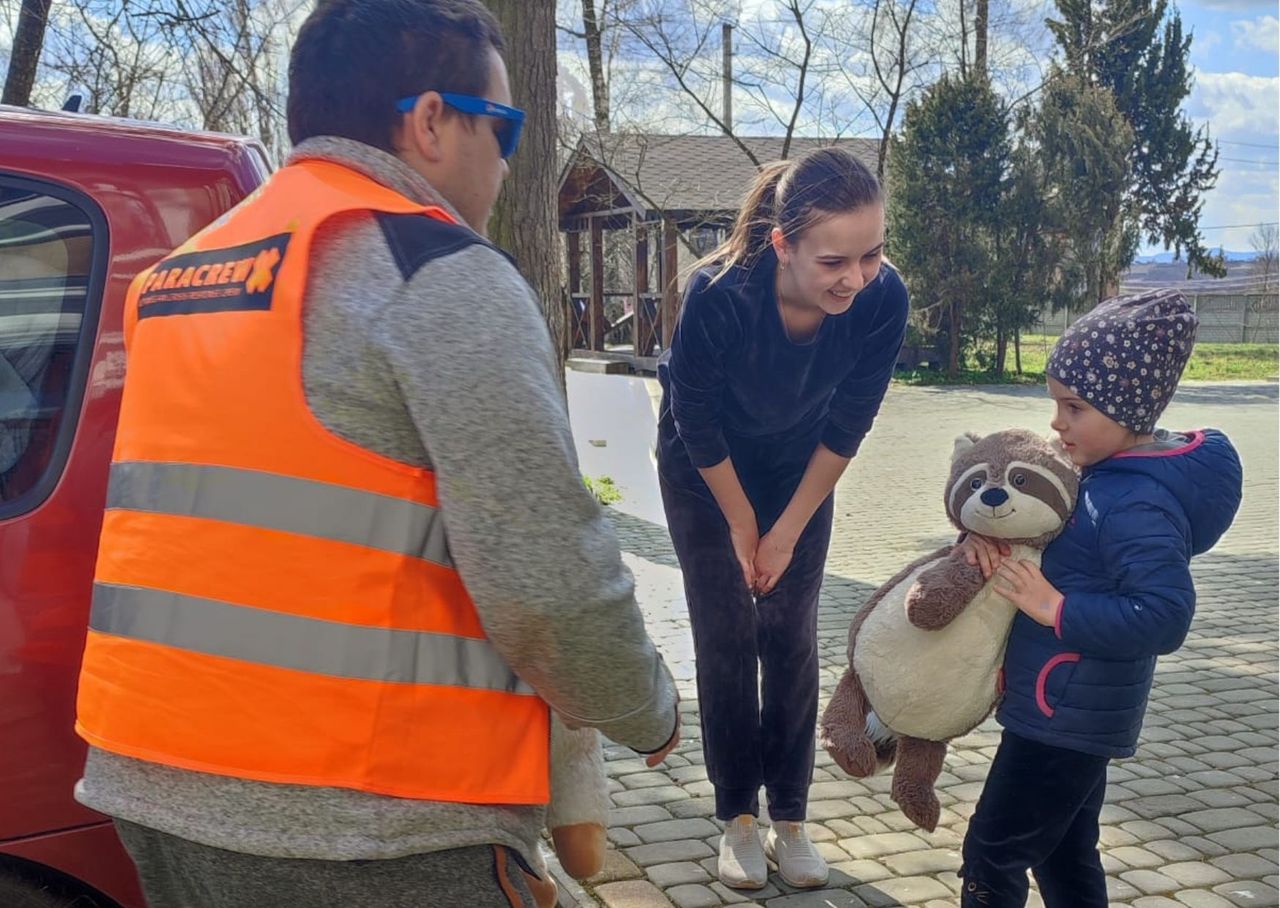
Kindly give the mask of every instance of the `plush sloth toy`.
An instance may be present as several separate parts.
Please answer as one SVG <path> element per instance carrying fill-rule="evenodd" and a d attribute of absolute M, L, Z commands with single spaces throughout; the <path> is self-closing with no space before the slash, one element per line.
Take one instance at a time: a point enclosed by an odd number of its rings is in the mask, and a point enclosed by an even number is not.
<path fill-rule="evenodd" d="M 600 734 L 593 728 L 568 728 L 554 712 L 551 717 L 550 748 L 550 801 L 547 812 L 546 826 L 550 830 L 555 853 L 563 870 L 574 879 L 583 880 L 600 872 L 604 864 L 606 848 L 606 831 L 610 802 Z M 541 878 L 528 880 L 538 908 L 554 908 L 558 898 L 557 887 L 543 861 L 538 868 Z"/>
<path fill-rule="evenodd" d="M 968 565 L 958 545 L 951 545 L 914 562 L 874 593 L 852 620 L 848 640 L 849 665 L 820 721 L 819 739 L 841 768 L 854 777 L 866 777 L 896 760 L 890 797 L 920 829 L 934 830 L 941 810 L 933 786 L 942 769 L 947 741 L 968 732 L 985 720 L 1000 697 L 1000 671 L 1010 628 L 1017 610 L 975 566 Z M 945 497 L 946 514 L 957 528 L 1010 543 L 1012 556 L 1039 565 L 1042 549 L 1063 529 L 1074 508 L 1078 490 L 1078 476 L 1056 446 L 1028 430 L 1013 429 L 979 438 L 971 433 L 956 439 Z"/>

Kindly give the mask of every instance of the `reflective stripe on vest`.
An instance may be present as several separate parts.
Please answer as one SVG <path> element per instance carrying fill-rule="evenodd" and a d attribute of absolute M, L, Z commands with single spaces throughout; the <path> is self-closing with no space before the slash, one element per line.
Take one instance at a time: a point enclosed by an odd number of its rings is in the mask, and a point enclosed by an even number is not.
<path fill-rule="evenodd" d="M 352 625 L 284 614 L 167 592 L 96 583 L 89 627 L 105 634 L 159 643 L 187 650 L 295 670 L 356 679 L 452 686 L 528 695 L 534 691 L 514 674 L 487 641 L 457 636 Z"/>
<path fill-rule="evenodd" d="M 116 753 L 179 768 L 267 782 L 348 788 L 406 798 L 485 804 L 539 804 L 548 801 L 549 710 L 490 642 L 450 554 L 432 470 L 383 456 L 332 434 L 310 411 L 302 381 L 303 307 L 313 237 L 321 224 L 342 213 L 379 212 L 453 220 L 334 162 L 306 161 L 279 170 L 259 192 L 134 280 L 126 302 L 124 324 L 128 362 L 96 569 L 93 604 L 78 692 L 76 729 L 90 744 Z"/>
<path fill-rule="evenodd" d="M 442 521 L 434 507 L 341 486 L 258 471 L 200 465 L 136 462 L 113 463 L 111 469 L 106 508 L 135 510 L 218 520 L 359 544 L 451 566 Z"/>

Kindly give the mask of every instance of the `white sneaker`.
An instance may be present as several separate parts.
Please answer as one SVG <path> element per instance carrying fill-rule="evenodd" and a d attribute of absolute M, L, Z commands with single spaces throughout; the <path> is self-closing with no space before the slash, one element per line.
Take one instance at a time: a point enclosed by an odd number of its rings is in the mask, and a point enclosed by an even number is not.
<path fill-rule="evenodd" d="M 762 889 L 766 884 L 768 870 L 764 853 L 756 827 L 755 817 L 749 814 L 743 814 L 726 823 L 725 831 L 721 839 L 717 870 L 720 882 L 732 889 Z"/>
<path fill-rule="evenodd" d="M 776 862 L 779 874 L 786 883 L 797 888 L 815 888 L 825 885 L 828 880 L 828 868 L 826 862 L 810 842 L 803 822 L 785 821 L 776 821 L 768 832 L 764 846 L 767 857 Z"/>

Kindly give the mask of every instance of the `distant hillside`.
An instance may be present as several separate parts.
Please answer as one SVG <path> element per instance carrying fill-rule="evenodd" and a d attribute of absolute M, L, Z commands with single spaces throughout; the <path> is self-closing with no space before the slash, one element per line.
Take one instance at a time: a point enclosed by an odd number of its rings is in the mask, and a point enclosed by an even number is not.
<path fill-rule="evenodd" d="M 1232 259 L 1228 253 L 1226 278 L 1219 279 L 1196 273 L 1188 278 L 1186 261 L 1137 261 L 1121 278 L 1121 290 L 1129 290 L 1169 286 L 1195 293 L 1225 293 L 1256 292 L 1258 280 L 1253 272 L 1253 259 Z"/>
<path fill-rule="evenodd" d="M 1135 264 L 1148 264 L 1155 263 L 1166 264 L 1175 262 L 1173 252 L 1163 252 L 1155 255 L 1140 256 L 1135 260 Z M 1240 252 L 1227 250 L 1224 254 L 1227 262 L 1251 262 L 1258 254 L 1254 251 Z"/>

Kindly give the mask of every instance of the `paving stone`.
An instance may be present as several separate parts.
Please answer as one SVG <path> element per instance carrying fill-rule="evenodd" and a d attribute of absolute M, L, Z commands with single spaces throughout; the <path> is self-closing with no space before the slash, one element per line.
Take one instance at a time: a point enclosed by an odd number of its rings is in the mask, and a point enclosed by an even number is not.
<path fill-rule="evenodd" d="M 955 850 L 932 849 L 928 850 L 908 852 L 904 854 L 887 855 L 881 861 L 898 876 L 920 876 L 958 870 L 962 861 L 960 854 Z"/>
<path fill-rule="evenodd" d="M 662 891 L 646 880 L 634 880 L 605 884 L 594 889 L 594 895 L 608 908 L 671 908 L 672 902 L 663 895 Z"/>
<path fill-rule="evenodd" d="M 641 844 L 641 841 L 637 835 L 629 829 L 622 827 L 615 827 L 609 829 L 607 833 L 608 840 L 616 846 L 622 848 L 633 846 Z"/>
<path fill-rule="evenodd" d="M 1209 863 L 1201 862 L 1179 862 L 1161 867 L 1159 872 L 1164 875 L 1173 879 L 1179 883 L 1181 888 L 1187 889 L 1196 888 L 1210 888 L 1215 885 L 1230 881 L 1232 877 L 1219 867 Z"/>
<path fill-rule="evenodd" d="M 893 876 L 893 872 L 881 863 L 869 860 L 852 860 L 830 865 L 830 884 L 841 886 L 854 886 L 867 883 L 873 883 Z"/>
<path fill-rule="evenodd" d="M 710 821 L 704 818 L 670 820 L 637 826 L 633 830 L 645 844 L 692 839 L 719 834 L 720 829 Z"/>
<path fill-rule="evenodd" d="M 684 884 L 666 890 L 665 895 L 679 908 L 715 908 L 721 904 L 721 900 L 714 891 L 704 885 L 690 884 Z"/>
<path fill-rule="evenodd" d="M 856 887 L 852 892 L 870 908 L 895 908 L 902 905 L 913 905 L 931 899 L 947 898 L 950 894 L 945 886 L 928 877 L 901 879 L 887 879 L 878 883 Z"/>
<path fill-rule="evenodd" d="M 701 865 L 688 861 L 654 865 L 645 869 L 645 876 L 656 885 L 663 889 L 686 884 L 708 882 L 712 877 Z"/>
<path fill-rule="evenodd" d="M 1142 896 L 1144 894 L 1130 883 L 1118 877 L 1108 876 L 1106 883 L 1108 898 L 1110 902 L 1127 902 Z"/>
<path fill-rule="evenodd" d="M 1162 896 L 1153 896 L 1151 897 L 1145 897 L 1135 900 L 1132 904 L 1132 908 L 1183 908 L 1182 904 L 1169 898 Z"/>
<path fill-rule="evenodd" d="M 679 818 L 708 817 L 714 816 L 715 810 L 715 803 L 714 798 L 690 798 L 685 800 L 668 802 L 664 805 L 673 817 Z"/>
<path fill-rule="evenodd" d="M 1214 887 L 1213 891 L 1238 906 L 1253 906 L 1253 908 L 1274 908 L 1278 905 L 1277 896 L 1277 889 L 1267 884 L 1255 881 L 1229 883 Z"/>
<path fill-rule="evenodd" d="M 640 845 L 626 849 L 626 855 L 639 866 L 644 867 L 658 864 L 701 859 L 715 853 L 704 842 L 697 840 L 686 840 L 684 841 L 671 841 L 654 844 Z"/>
<path fill-rule="evenodd" d="M 662 821 L 672 819 L 672 814 L 666 809 L 657 805 L 642 805 L 633 807 L 619 808 L 613 808 L 609 813 L 609 826 L 615 826 L 630 827 L 642 824 Z"/>
<path fill-rule="evenodd" d="M 764 903 L 767 908 L 867 908 L 868 903 L 850 892 L 837 889 L 824 889 L 790 894 L 768 900 Z"/>
<path fill-rule="evenodd" d="M 1124 846 L 1119 848 L 1108 849 L 1104 855 L 1113 857 L 1128 868 L 1137 869 L 1145 869 L 1157 867 L 1166 863 L 1165 859 L 1145 848 Z"/>
<path fill-rule="evenodd" d="M 1172 794 L 1138 798 L 1133 799 L 1125 802 L 1125 808 L 1142 817 L 1148 819 L 1167 817 L 1190 812 L 1203 811 L 1203 804 L 1183 794 Z"/>
<path fill-rule="evenodd" d="M 1275 873 L 1277 869 L 1276 863 L 1254 854 L 1233 854 L 1212 859 L 1211 863 L 1230 875 L 1233 879 L 1242 880 L 1261 879 L 1266 876 Z"/>
<path fill-rule="evenodd" d="M 664 772 L 649 771 L 619 776 L 617 777 L 624 787 L 628 790 L 666 786 L 670 785 L 672 779 Z"/>
<path fill-rule="evenodd" d="M 1248 810 L 1241 808 L 1220 808 L 1222 809 L 1196 810 L 1182 814 L 1181 819 L 1205 833 L 1211 833 L 1251 826 L 1257 824 L 1257 815 Z"/>
<path fill-rule="evenodd" d="M 689 793 L 683 788 L 668 785 L 665 786 L 622 791 L 615 793 L 611 796 L 616 807 L 623 807 L 660 804 L 683 800 L 689 797 Z"/>
<path fill-rule="evenodd" d="M 1157 872 L 1149 870 L 1133 870 L 1120 874 L 1121 879 L 1142 892 L 1149 895 L 1171 893 L 1181 888 L 1176 880 Z"/>
<path fill-rule="evenodd" d="M 1201 853 L 1180 840 L 1163 840 L 1147 843 L 1145 848 L 1170 862 L 1199 861 Z"/>
<path fill-rule="evenodd" d="M 1222 808 L 1243 806 L 1252 803 L 1246 796 L 1234 790 L 1228 789 L 1210 789 L 1202 791 L 1189 791 L 1188 796 L 1212 808 Z"/>
<path fill-rule="evenodd" d="M 839 841 L 838 845 L 855 859 L 868 858 L 877 858 L 884 855 L 900 854 L 909 851 L 926 850 L 926 844 L 916 836 L 908 833 L 882 833 Z"/>
<path fill-rule="evenodd" d="M 710 886 L 711 890 L 719 897 L 722 903 L 727 905 L 740 904 L 759 904 L 758 898 L 763 897 L 760 892 L 752 892 L 749 897 L 747 893 L 731 889 L 718 882 L 714 882 Z"/>
<path fill-rule="evenodd" d="M 1275 827 L 1259 826 L 1253 826 L 1239 829 L 1230 829 L 1210 835 L 1209 839 L 1230 851 L 1245 852 L 1276 845 L 1277 833 Z"/>
<path fill-rule="evenodd" d="M 1191 908 L 1233 908 L 1233 903 L 1211 891 L 1194 890 L 1176 893 L 1175 897 L 1178 902 Z"/>
<path fill-rule="evenodd" d="M 608 849 L 605 854 L 604 864 L 601 872 L 587 881 L 593 886 L 605 883 L 624 880 L 637 879 L 643 877 L 644 873 L 636 864 L 625 855 L 614 849 Z"/>

